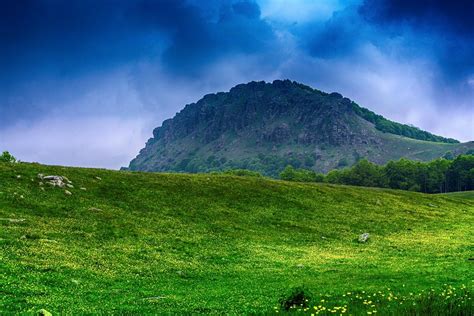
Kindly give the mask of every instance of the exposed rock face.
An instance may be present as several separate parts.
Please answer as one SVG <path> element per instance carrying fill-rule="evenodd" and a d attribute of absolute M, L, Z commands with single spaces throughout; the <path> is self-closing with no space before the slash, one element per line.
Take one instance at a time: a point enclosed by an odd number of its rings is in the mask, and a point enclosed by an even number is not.
<path fill-rule="evenodd" d="M 340 165 L 343 158 L 349 165 L 363 157 L 375 162 L 380 163 L 406 156 L 416 152 L 418 159 L 433 159 L 441 156 L 448 150 L 455 150 L 459 144 L 449 144 L 417 141 L 383 132 L 375 126 L 384 126 L 377 120 L 384 119 L 383 123 L 391 122 L 363 108 L 337 93 L 328 94 L 289 80 L 277 80 L 272 83 L 256 82 L 238 85 L 226 93 L 208 94 L 196 103 L 189 104 L 172 119 L 165 120 L 162 125 L 153 131 L 153 136 L 139 154 L 129 165 L 130 170 L 154 171 L 202 172 L 235 168 L 243 168 L 255 170 L 275 177 L 287 164 L 319 171 L 328 171 Z M 437 139 L 438 136 L 417 130 L 421 133 Z M 411 127 L 406 126 L 409 133 Z"/>

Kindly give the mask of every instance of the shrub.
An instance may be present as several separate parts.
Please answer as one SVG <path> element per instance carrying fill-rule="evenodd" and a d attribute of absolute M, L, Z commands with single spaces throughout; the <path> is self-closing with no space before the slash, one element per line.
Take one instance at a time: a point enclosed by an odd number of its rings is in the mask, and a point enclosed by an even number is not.
<path fill-rule="evenodd" d="M 0 162 L 13 163 L 15 163 L 17 161 L 16 158 L 7 151 L 4 151 L 0 157 Z"/>
<path fill-rule="evenodd" d="M 324 177 L 322 174 L 318 174 L 315 172 L 311 170 L 303 169 L 297 169 L 293 168 L 290 164 L 280 173 L 280 179 L 289 181 L 306 182 L 322 182 L 324 181 Z"/>
<path fill-rule="evenodd" d="M 292 290 L 289 295 L 287 295 L 283 296 L 280 300 L 280 304 L 283 309 L 287 311 L 288 311 L 293 308 L 306 308 L 309 304 L 310 299 L 311 301 L 311 295 L 309 291 L 304 287 L 297 287 Z"/>

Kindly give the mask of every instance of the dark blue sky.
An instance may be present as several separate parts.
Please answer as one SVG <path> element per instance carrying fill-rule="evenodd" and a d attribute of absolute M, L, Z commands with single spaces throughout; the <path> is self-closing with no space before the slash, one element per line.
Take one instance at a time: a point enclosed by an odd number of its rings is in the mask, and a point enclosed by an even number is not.
<path fill-rule="evenodd" d="M 415 125 L 432 132 L 466 141 L 474 138 L 474 5 L 472 1 L 344 0 L 313 1 L 307 0 L 149 0 L 119 1 L 5 0 L 0 2 L 0 150 L 9 150 L 22 160 L 61 164 L 117 168 L 128 163 L 151 135 L 152 129 L 181 109 L 185 104 L 195 101 L 206 93 L 227 90 L 235 84 L 255 80 L 293 79 L 329 92 L 337 91 L 365 106 L 394 120 Z"/>

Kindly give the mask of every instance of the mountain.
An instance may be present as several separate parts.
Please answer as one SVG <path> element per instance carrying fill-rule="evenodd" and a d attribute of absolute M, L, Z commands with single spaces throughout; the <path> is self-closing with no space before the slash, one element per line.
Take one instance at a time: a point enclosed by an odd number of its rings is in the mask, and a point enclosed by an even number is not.
<path fill-rule="evenodd" d="M 347 312 L 321 312 L 320 315 L 368 315 L 377 309 L 377 315 L 474 315 L 474 297 L 473 240 L 474 202 L 472 192 L 429 195 L 404 191 L 319 184 L 294 183 L 258 177 L 240 177 L 218 174 L 164 174 L 127 172 L 21 163 L 0 163 L 0 315 L 39 315 L 38 310 L 45 309 L 55 315 L 100 315 L 104 314 L 149 315 L 229 314 L 236 315 L 276 314 L 273 308 L 280 308 L 280 299 L 289 297 L 295 288 L 305 286 L 310 312 L 289 314 L 310 315 L 316 305 L 331 311 L 334 306 L 346 306 Z M 62 176 L 68 187 L 53 186 L 47 176 Z M 370 234 L 368 243 L 357 243 L 358 236 L 366 232 Z"/>
<path fill-rule="evenodd" d="M 201 172 L 234 168 L 252 169 L 274 177 L 287 165 L 311 169 L 322 172 L 351 165 L 363 157 L 380 164 L 403 157 L 418 160 L 431 160 L 449 153 L 458 154 L 474 148 L 474 142 L 462 144 L 455 140 L 437 136 L 414 127 L 391 121 L 366 109 L 337 93 L 325 93 L 299 83 L 286 80 L 277 80 L 272 83 L 258 82 L 237 85 L 226 93 L 208 94 L 197 102 L 188 105 L 173 118 L 166 121 L 153 131 L 153 136 L 129 166 L 129 170 L 154 171 Z"/>

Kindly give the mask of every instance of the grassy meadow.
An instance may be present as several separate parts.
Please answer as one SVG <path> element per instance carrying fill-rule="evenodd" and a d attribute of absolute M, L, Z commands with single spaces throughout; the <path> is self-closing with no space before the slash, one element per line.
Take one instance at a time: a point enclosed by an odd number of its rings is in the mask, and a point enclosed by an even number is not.
<path fill-rule="evenodd" d="M 138 314 L 227 313 L 232 314 L 269 313 L 301 313 L 325 315 L 351 314 L 474 315 L 474 194 L 468 193 L 433 195 L 384 189 L 318 184 L 293 183 L 254 177 L 241 177 L 229 175 L 136 173 L 19 163 L 0 165 L 0 314 L 36 313 L 42 308 L 54 314 L 131 313 Z M 38 173 L 65 176 L 72 181 L 73 188 L 58 188 L 41 182 Z M 371 235 L 367 243 L 357 243 L 358 236 L 366 232 Z"/>

